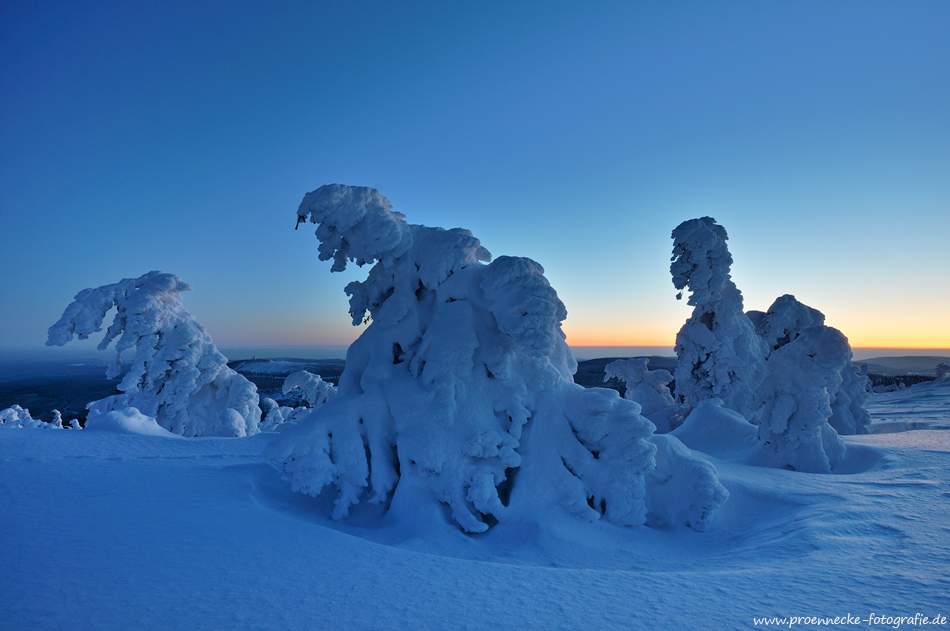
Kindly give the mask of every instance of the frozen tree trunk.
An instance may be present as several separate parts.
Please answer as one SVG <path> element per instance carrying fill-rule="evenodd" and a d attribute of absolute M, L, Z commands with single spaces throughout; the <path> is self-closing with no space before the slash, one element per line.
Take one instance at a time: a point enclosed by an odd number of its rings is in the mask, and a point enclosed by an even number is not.
<path fill-rule="evenodd" d="M 318 224 L 320 259 L 333 261 L 332 271 L 343 271 L 349 261 L 374 264 L 366 280 L 346 286 L 353 323 L 371 322 L 349 349 L 337 396 L 276 438 L 266 452 L 291 476 L 293 489 L 318 496 L 327 485 L 336 488 L 334 518 L 343 518 L 358 501 L 388 504 L 391 518 L 407 521 L 441 513 L 420 508 L 438 502 L 448 505 L 453 521 L 468 532 L 483 532 L 495 521 L 535 521 L 566 511 L 590 521 L 602 517 L 624 526 L 643 524 L 650 506 L 644 477 L 655 469 L 655 446 L 648 440 L 654 427 L 639 412 L 639 406 L 606 389 L 587 390 L 573 383 L 574 361 L 560 327 L 567 312 L 534 260 L 504 256 L 487 265 L 492 258 L 468 230 L 432 228 L 409 224 L 376 189 L 329 184 L 305 196 L 297 215 Z M 714 472 L 707 482 L 718 485 Z"/>
<path fill-rule="evenodd" d="M 765 363 L 768 348 L 755 332 L 752 322 L 743 311 L 742 295 L 729 276 L 732 260 L 726 245 L 727 232 L 710 217 L 685 221 L 672 232 L 674 247 L 670 271 L 680 299 L 684 290 L 691 292 L 687 303 L 694 307 L 692 315 L 677 334 L 675 349 L 679 362 L 674 375 L 678 399 L 693 408 L 705 399 L 720 398 L 726 407 L 735 410 L 751 421 L 755 408 L 756 392 L 767 374 Z"/>
<path fill-rule="evenodd" d="M 86 405 L 92 413 L 104 413 L 131 407 L 155 419 L 164 429 L 186 436 L 226 435 L 239 436 L 258 433 L 260 414 L 256 386 L 226 366 L 227 360 L 216 348 L 207 332 L 182 305 L 181 292 L 192 289 L 176 275 L 154 271 L 140 277 L 80 292 L 66 309 L 61 319 L 49 329 L 47 345 L 62 346 L 77 336 L 82 340 L 100 331 L 105 315 L 115 306 L 117 313 L 98 348 L 103 351 L 118 336 L 115 359 L 106 372 L 109 379 L 120 376 L 122 351 L 135 348 L 131 369 L 117 387 L 121 393 Z M 240 416 L 241 422 L 228 410 Z"/>

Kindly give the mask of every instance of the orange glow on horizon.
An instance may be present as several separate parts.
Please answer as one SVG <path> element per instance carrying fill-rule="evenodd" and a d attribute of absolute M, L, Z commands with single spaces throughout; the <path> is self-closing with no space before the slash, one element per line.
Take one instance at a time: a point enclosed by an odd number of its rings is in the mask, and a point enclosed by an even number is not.
<path fill-rule="evenodd" d="M 603 347 L 646 346 L 671 347 L 675 345 L 676 330 L 670 331 L 658 326 L 654 327 L 639 326 L 636 330 L 625 330 L 621 327 L 598 329 L 591 329 L 584 327 L 570 327 L 564 326 L 567 344 L 572 347 L 584 347 L 588 346 Z M 885 334 L 862 332 L 849 336 L 847 330 L 841 329 L 847 337 L 852 348 L 891 350 L 897 349 L 912 350 L 950 350 L 950 335 L 942 331 L 902 331 L 897 334 L 891 332 Z"/>

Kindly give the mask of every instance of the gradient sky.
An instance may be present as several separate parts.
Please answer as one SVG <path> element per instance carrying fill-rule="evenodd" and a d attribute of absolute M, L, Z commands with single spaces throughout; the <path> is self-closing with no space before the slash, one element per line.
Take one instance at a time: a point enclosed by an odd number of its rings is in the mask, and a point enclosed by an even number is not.
<path fill-rule="evenodd" d="M 0 285 L 5 302 L 0 347 L 38 346 L 77 291 L 158 270 L 176 273 L 195 287 L 184 302 L 220 345 L 347 344 L 360 333 L 350 325 L 343 287 L 367 269 L 334 274 L 317 257 L 313 226 L 294 232 L 295 211 L 304 193 L 333 182 L 376 187 L 413 223 L 470 229 L 494 255 L 528 256 L 540 262 L 570 312 L 564 327 L 571 345 L 670 345 L 691 309 L 677 300 L 668 272 L 672 229 L 686 219 L 710 214 L 726 227 L 746 308 L 763 310 L 785 292 L 818 309 L 857 346 L 950 348 L 950 2 L 421 2 L 30 2 L 6 1 L 0 11 Z"/>

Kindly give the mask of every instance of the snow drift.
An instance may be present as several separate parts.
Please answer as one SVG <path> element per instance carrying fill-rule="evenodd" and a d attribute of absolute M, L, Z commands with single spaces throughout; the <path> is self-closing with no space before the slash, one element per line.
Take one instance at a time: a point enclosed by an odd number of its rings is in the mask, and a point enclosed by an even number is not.
<path fill-rule="evenodd" d="M 337 395 L 298 424 L 282 432 L 270 445 L 267 454 L 291 476 L 293 489 L 317 496 L 329 485 L 337 490 L 333 518 L 347 517 L 351 506 L 362 501 L 388 505 L 391 519 L 411 520 L 421 504 L 443 502 L 455 523 L 468 532 L 483 532 L 496 521 L 541 521 L 553 511 L 566 511 L 589 521 L 602 517 L 621 525 L 642 525 L 655 505 L 658 519 L 703 526 L 726 494 L 712 468 L 700 466 L 687 450 L 663 445 L 664 469 L 648 486 L 646 477 L 657 470 L 657 445 L 649 440 L 654 428 L 635 403 L 622 399 L 614 390 L 582 388 L 571 381 L 577 366 L 560 329 L 567 312 L 538 263 L 526 258 L 501 257 L 490 263 L 491 255 L 469 231 L 409 224 L 376 189 L 328 184 L 305 196 L 298 210 L 298 221 L 316 222 L 320 259 L 333 261 L 331 271 L 343 271 L 349 261 L 374 264 L 365 280 L 347 285 L 353 324 L 371 323 L 348 352 Z M 664 495 L 672 488 L 691 495 L 664 503 L 650 494 Z M 693 477 L 686 486 L 669 481 L 688 469 Z"/>
<path fill-rule="evenodd" d="M 111 379 L 120 376 L 123 351 L 135 348 L 132 367 L 116 388 L 122 393 L 88 404 L 91 414 L 134 408 L 146 416 L 155 418 L 160 426 L 174 433 L 186 436 L 224 435 L 239 436 L 257 433 L 260 416 L 256 386 L 227 366 L 227 360 L 216 348 L 207 332 L 182 305 L 181 292 L 192 289 L 176 275 L 154 271 L 137 278 L 81 291 L 66 309 L 61 319 L 49 329 L 47 345 L 63 346 L 75 336 L 82 340 L 100 331 L 105 316 L 113 307 L 118 311 L 98 347 L 104 351 L 117 336 L 115 360 L 107 368 L 107 377 Z"/>

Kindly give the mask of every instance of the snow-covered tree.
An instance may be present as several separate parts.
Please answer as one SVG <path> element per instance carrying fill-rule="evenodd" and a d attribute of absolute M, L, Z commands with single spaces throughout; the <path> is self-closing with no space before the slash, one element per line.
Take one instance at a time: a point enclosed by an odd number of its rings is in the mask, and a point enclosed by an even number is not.
<path fill-rule="evenodd" d="M 755 409 L 755 393 L 767 374 L 765 363 L 767 348 L 755 331 L 751 320 L 743 311 L 742 295 L 730 277 L 732 258 L 726 245 L 727 233 L 712 217 L 704 217 L 683 222 L 672 233 L 674 244 L 670 269 L 674 286 L 681 292 L 676 296 L 680 299 L 685 290 L 691 292 L 687 303 L 694 307 L 692 315 L 677 334 L 675 350 L 679 361 L 674 376 L 678 398 L 689 406 L 695 406 L 705 399 L 721 398 L 725 406 L 750 419 Z"/>
<path fill-rule="evenodd" d="M 648 370 L 648 358 L 617 359 L 606 365 L 604 382 L 615 377 L 627 383 L 624 398 L 638 403 L 641 407 L 641 414 L 653 422 L 657 432 L 664 433 L 670 430 L 670 417 L 676 408 L 674 399 L 668 385 L 672 380 L 672 375 L 666 370 Z"/>
<path fill-rule="evenodd" d="M 768 361 L 769 373 L 759 392 L 761 408 L 757 416 L 760 440 L 768 452 L 774 455 L 776 465 L 788 465 L 799 471 L 828 474 L 845 452 L 845 445 L 828 422 L 831 417 L 834 394 L 842 384 L 842 373 L 845 366 L 850 366 L 851 350 L 846 338 L 836 329 L 816 324 L 799 331 L 795 339 L 772 351 Z"/>
<path fill-rule="evenodd" d="M 936 377 L 936 381 L 950 381 L 950 366 L 945 363 L 941 363 L 936 366 L 935 373 Z"/>
<path fill-rule="evenodd" d="M 47 345 L 62 346 L 77 336 L 82 340 L 100 331 L 105 316 L 113 307 L 118 311 L 98 348 L 103 351 L 118 337 L 115 359 L 107 368 L 107 379 L 120 376 L 122 352 L 134 348 L 135 352 L 130 370 L 116 388 L 122 393 L 86 405 L 92 412 L 101 413 L 133 407 L 156 420 L 165 429 L 186 436 L 226 435 L 240 436 L 258 433 L 260 414 L 256 386 L 227 366 L 227 360 L 216 348 L 207 332 L 182 305 L 181 292 L 192 289 L 176 275 L 154 271 L 137 278 L 81 291 L 66 309 L 61 319 L 49 329 Z"/>
<path fill-rule="evenodd" d="M 825 317 L 821 312 L 798 301 L 794 296 L 786 294 L 776 299 L 766 313 L 758 312 L 749 312 L 750 317 L 755 324 L 756 330 L 769 347 L 770 353 L 795 341 L 804 329 L 813 326 L 825 327 L 824 323 Z M 871 418 L 864 407 L 869 397 L 868 378 L 851 364 L 852 351 L 843 335 L 848 360 L 840 369 L 840 383 L 835 390 L 830 391 L 832 414 L 828 421 L 839 435 L 867 434 Z M 834 348 L 833 352 L 837 353 L 840 349 Z"/>
<path fill-rule="evenodd" d="M 54 428 L 53 424 L 44 422 L 31 416 L 28 409 L 23 408 L 17 404 L 0 411 L 0 428 L 5 428 L 9 429 L 14 428 Z"/>
<path fill-rule="evenodd" d="M 571 380 L 576 364 L 560 329 L 567 312 L 534 260 L 504 256 L 487 265 L 492 256 L 469 231 L 410 225 L 376 189 L 329 184 L 305 196 L 296 214 L 317 224 L 320 260 L 333 260 L 332 271 L 343 271 L 349 261 L 374 264 L 365 281 L 347 285 L 353 323 L 371 322 L 349 349 L 337 396 L 276 438 L 266 452 L 291 476 L 294 489 L 317 496 L 329 484 L 338 490 L 333 517 L 342 519 L 357 502 L 387 503 L 391 518 L 412 523 L 428 504 L 447 503 L 454 521 L 468 532 L 484 532 L 494 521 L 537 521 L 561 509 L 593 521 L 601 516 L 620 525 L 643 524 L 651 503 L 644 477 L 654 471 L 656 446 L 648 440 L 653 428 L 636 406 L 609 389 L 583 389 Z M 707 489 L 721 489 L 714 471 L 708 471 L 695 482 Z M 670 473 L 678 480 L 684 467 Z"/>
<path fill-rule="evenodd" d="M 294 407 L 288 406 L 281 406 L 274 400 L 266 397 L 261 400 L 262 414 L 261 431 L 275 431 L 285 423 L 296 423 L 337 395 L 337 388 L 330 383 L 323 381 L 320 375 L 313 374 L 307 371 L 296 371 L 286 377 L 281 390 L 285 395 L 298 388 L 306 405 Z"/>
<path fill-rule="evenodd" d="M 304 400 L 310 408 L 316 409 L 337 395 L 337 389 L 333 384 L 323 381 L 320 375 L 313 374 L 302 369 L 291 374 L 286 377 L 282 387 L 283 394 L 287 394 L 296 389 L 300 389 Z"/>

